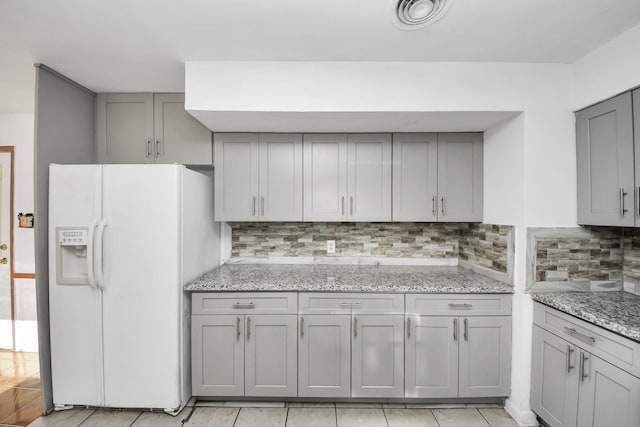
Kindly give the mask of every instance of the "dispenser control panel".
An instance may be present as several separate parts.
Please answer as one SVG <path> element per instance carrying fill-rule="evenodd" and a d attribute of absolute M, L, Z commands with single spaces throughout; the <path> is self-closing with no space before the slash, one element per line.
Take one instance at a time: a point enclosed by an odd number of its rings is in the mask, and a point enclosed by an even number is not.
<path fill-rule="evenodd" d="M 62 246 L 87 246 L 87 229 L 58 229 L 58 244 Z"/>

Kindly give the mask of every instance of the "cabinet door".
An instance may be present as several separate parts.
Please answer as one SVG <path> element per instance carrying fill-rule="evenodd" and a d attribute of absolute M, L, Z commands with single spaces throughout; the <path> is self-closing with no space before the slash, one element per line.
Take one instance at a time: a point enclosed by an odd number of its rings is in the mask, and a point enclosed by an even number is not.
<path fill-rule="evenodd" d="M 533 331 L 531 405 L 532 410 L 546 422 L 550 427 L 575 427 L 577 418 L 578 392 L 579 381 L 578 376 L 576 348 L 564 340 L 534 325 Z"/>
<path fill-rule="evenodd" d="M 439 398 L 458 397 L 458 317 L 442 317 L 408 316 L 406 320 L 405 352 L 405 392 L 407 398 Z"/>
<path fill-rule="evenodd" d="M 304 176 L 304 221 L 342 221 L 347 219 L 347 136 L 343 134 L 305 134 L 303 138 Z"/>
<path fill-rule="evenodd" d="M 212 144 L 211 131 L 203 125 L 184 109 L 184 93 L 168 93 L 166 94 L 154 94 L 154 147 L 153 151 L 156 163 L 178 163 L 192 165 L 212 165 Z"/>
<path fill-rule="evenodd" d="M 583 427 L 635 427 L 640 426 L 640 379 L 629 374 L 597 357 L 581 351 L 580 356 L 585 360 L 580 362 L 582 377 L 580 385 L 578 408 L 578 426 Z"/>
<path fill-rule="evenodd" d="M 436 221 L 438 209 L 437 166 L 437 133 L 395 133 L 393 137 L 393 221 Z"/>
<path fill-rule="evenodd" d="M 404 335 L 404 316 L 398 315 L 369 315 L 365 316 L 354 316 L 352 320 L 353 324 L 352 345 L 352 397 L 366 397 L 399 398 L 404 397 Z"/>
<path fill-rule="evenodd" d="M 245 346 L 245 396 L 262 396 L 295 397 L 297 392 L 297 315 L 248 315 L 244 318 L 246 323 Z"/>
<path fill-rule="evenodd" d="M 305 315 L 300 317 L 299 324 L 300 331 L 299 338 L 299 347 L 298 396 L 303 397 L 349 398 L 351 394 L 350 373 L 351 355 L 350 346 L 351 342 L 350 329 L 351 319 L 349 315 Z"/>
<path fill-rule="evenodd" d="M 192 317 L 192 391 L 194 396 L 244 396 L 244 347 L 243 332 L 244 320 L 243 316 L 226 315 L 198 315 Z"/>
<path fill-rule="evenodd" d="M 631 93 L 625 93 L 616 97 L 580 111 L 576 115 L 578 207 L 578 223 L 588 225 L 634 226 L 633 196 L 634 182 L 634 162 Z"/>
<path fill-rule="evenodd" d="M 391 134 L 348 134 L 348 211 L 347 218 L 351 221 L 391 221 L 391 154 Z"/>
<path fill-rule="evenodd" d="M 153 122 L 153 94 L 100 94 L 97 98 L 97 125 L 98 159 L 100 163 L 153 163 L 154 159 Z"/>
<path fill-rule="evenodd" d="M 494 317 L 476 317 L 460 318 L 461 336 L 459 342 L 459 397 L 497 397 L 510 395 L 511 347 L 511 316 L 496 316 Z"/>
<path fill-rule="evenodd" d="M 260 160 L 259 171 L 260 219 L 264 221 L 302 221 L 302 134 L 259 134 L 259 156 Z"/>
<path fill-rule="evenodd" d="M 635 178 L 634 197 L 627 200 L 633 200 L 634 204 L 635 222 L 636 226 L 640 226 L 640 89 L 635 89 L 632 94 L 633 98 L 633 117 L 634 141 L 634 152 L 635 156 L 634 160 L 635 168 Z"/>
<path fill-rule="evenodd" d="M 442 222 L 471 221 L 482 221 L 483 211 L 483 145 L 482 134 L 476 133 L 439 133 L 438 138 L 438 182 L 439 204 L 438 220 Z"/>
<path fill-rule="evenodd" d="M 258 221 L 258 134 L 248 133 L 215 133 L 214 138 L 214 159 L 215 215 L 216 221 Z"/>

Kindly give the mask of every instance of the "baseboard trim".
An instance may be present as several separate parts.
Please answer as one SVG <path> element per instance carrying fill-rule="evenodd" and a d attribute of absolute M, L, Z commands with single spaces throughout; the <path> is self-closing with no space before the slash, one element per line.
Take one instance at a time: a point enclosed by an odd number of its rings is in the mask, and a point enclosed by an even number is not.
<path fill-rule="evenodd" d="M 505 411 L 517 422 L 520 427 L 532 427 L 539 426 L 536 415 L 530 409 L 522 410 L 515 405 L 509 398 L 505 402 Z"/>

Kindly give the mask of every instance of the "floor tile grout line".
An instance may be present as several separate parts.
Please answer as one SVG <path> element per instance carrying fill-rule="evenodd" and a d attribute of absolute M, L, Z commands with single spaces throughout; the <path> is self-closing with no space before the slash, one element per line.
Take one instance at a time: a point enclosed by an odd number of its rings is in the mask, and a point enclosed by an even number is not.
<path fill-rule="evenodd" d="M 285 418 L 285 422 L 283 427 L 287 427 L 286 426 L 288 422 L 288 420 L 289 408 L 285 406 L 286 410 Z"/>
<path fill-rule="evenodd" d="M 428 412 L 430 412 L 438 427 L 442 427 L 441 426 L 434 413 L 433 414 L 433 410 L 429 408 L 426 408 Z"/>
<path fill-rule="evenodd" d="M 138 419 L 142 416 L 143 412 L 141 411 L 140 411 L 137 417 L 133 420 L 129 426 L 130 427 L 132 427 L 135 422 L 137 422 Z"/>
<path fill-rule="evenodd" d="M 232 425 L 232 427 L 236 427 L 235 426 L 239 417 L 240 413 L 242 409 L 242 407 L 240 407 L 239 409 L 238 407 L 238 411 L 236 415 L 236 416 Z"/>
<path fill-rule="evenodd" d="M 479 409 L 480 408 L 476 408 L 476 409 L 480 415 L 485 421 L 488 425 L 489 427 L 493 427 L 491 423 L 484 415 Z"/>
<path fill-rule="evenodd" d="M 385 420 L 387 427 L 389 427 L 389 421 L 387 417 L 387 415 L 385 409 L 386 408 L 382 408 L 384 419 L 385 417 Z"/>

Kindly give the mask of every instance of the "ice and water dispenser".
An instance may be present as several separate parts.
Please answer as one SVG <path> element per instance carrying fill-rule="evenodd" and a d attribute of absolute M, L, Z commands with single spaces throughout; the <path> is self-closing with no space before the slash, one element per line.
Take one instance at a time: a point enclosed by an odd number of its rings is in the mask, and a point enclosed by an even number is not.
<path fill-rule="evenodd" d="M 88 243 L 88 228 L 68 227 L 58 227 L 56 230 L 56 236 L 57 284 L 66 285 L 84 285 L 89 284 L 88 279 L 87 245 Z"/>

